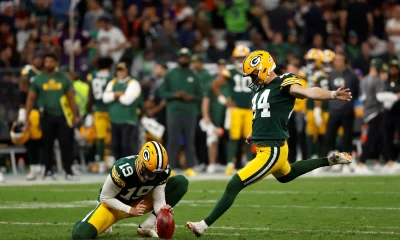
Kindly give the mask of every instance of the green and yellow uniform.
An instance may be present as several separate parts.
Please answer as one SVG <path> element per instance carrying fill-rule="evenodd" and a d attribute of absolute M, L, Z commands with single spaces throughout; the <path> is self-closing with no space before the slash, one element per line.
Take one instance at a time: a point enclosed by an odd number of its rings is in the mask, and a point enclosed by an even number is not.
<path fill-rule="evenodd" d="M 60 116 L 64 115 L 62 107 L 60 103 L 60 99 L 65 96 L 65 93 L 70 90 L 73 90 L 73 86 L 71 81 L 63 74 L 57 71 L 54 75 L 50 75 L 46 73 L 42 73 L 36 76 L 30 85 L 30 90 L 35 92 L 38 96 L 38 101 L 43 107 L 45 113 L 54 116 Z"/>
<path fill-rule="evenodd" d="M 134 102 L 130 105 L 128 106 L 123 104 L 118 101 L 114 101 L 109 104 L 109 109 L 110 119 L 112 123 L 121 124 L 126 123 L 130 124 L 134 124 L 138 123 L 138 112 L 137 112 L 139 105 L 139 100 L 140 102 L 139 95 Z M 131 81 L 138 81 L 133 78 L 127 81 L 121 82 L 116 79 L 114 79 L 110 82 L 112 85 L 112 90 L 113 92 L 118 91 L 126 92 L 125 91 Z"/>
<path fill-rule="evenodd" d="M 248 77 L 243 77 L 241 73 L 237 69 L 233 67 L 234 68 L 227 68 L 222 74 L 227 80 L 229 88 L 229 94 L 236 106 L 230 109 L 230 138 L 233 140 L 238 140 L 241 138 L 246 136 L 251 133 L 251 122 L 253 117 L 251 107 L 251 100 L 253 96 L 252 90 L 248 87 L 252 80 Z"/>
<path fill-rule="evenodd" d="M 252 184 L 262 179 L 272 173 L 277 178 L 287 175 L 291 169 L 287 160 L 288 154 L 288 147 L 286 141 L 289 136 L 286 126 L 294 108 L 295 101 L 295 97 L 291 96 L 289 92 L 290 86 L 294 84 L 301 84 L 299 79 L 293 74 L 284 74 L 276 78 L 262 88 L 257 91 L 252 101 L 253 105 L 254 117 L 252 127 L 252 138 L 257 150 L 257 156 L 242 169 L 237 173 L 244 184 L 246 185 Z"/>
<path fill-rule="evenodd" d="M 29 130 L 30 132 L 30 139 L 34 140 L 39 139 L 42 137 L 42 132 L 40 129 L 40 114 L 38 110 L 40 106 L 40 104 L 39 99 L 37 99 L 29 116 L 29 120 L 31 124 L 31 126 Z M 21 76 L 27 77 L 29 81 L 29 85 L 34 81 L 35 77 L 41 73 L 41 71 L 36 68 L 32 65 L 27 65 L 22 69 L 21 74 Z"/>
<path fill-rule="evenodd" d="M 110 119 L 108 111 L 108 105 L 103 102 L 102 98 L 106 87 L 108 83 L 112 80 L 113 74 L 108 71 L 95 71 L 87 75 L 87 80 L 90 84 L 93 96 L 93 110 L 94 122 L 96 133 L 96 139 L 105 139 L 111 128 Z"/>
<path fill-rule="evenodd" d="M 170 178 L 171 169 L 168 164 L 165 172 L 157 174 L 153 179 L 143 182 L 139 178 L 137 171 L 137 155 L 122 158 L 115 162 L 109 173 L 113 183 L 120 188 L 119 192 L 114 198 L 129 206 L 134 207 L 142 200 L 145 207 L 145 214 L 153 210 L 153 189 L 158 186 L 166 183 L 165 190 L 166 203 L 172 206 L 176 205 L 187 191 L 187 179 L 182 176 L 175 176 Z M 71 234 L 73 239 L 93 239 L 103 232 L 115 223 L 123 219 L 128 218 L 133 216 L 129 214 L 110 207 L 106 204 L 100 202 L 100 195 L 97 206 L 81 220 L 76 223 Z M 103 191 L 100 188 L 100 193 Z"/>

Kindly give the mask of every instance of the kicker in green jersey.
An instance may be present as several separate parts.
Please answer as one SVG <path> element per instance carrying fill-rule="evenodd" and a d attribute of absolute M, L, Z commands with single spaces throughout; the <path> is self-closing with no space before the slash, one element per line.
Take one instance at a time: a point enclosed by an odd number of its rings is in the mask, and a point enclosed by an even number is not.
<path fill-rule="evenodd" d="M 279 147 L 283 145 L 285 140 L 290 137 L 286 126 L 293 110 L 295 101 L 296 98 L 290 95 L 289 91 L 290 85 L 297 84 L 301 84 L 298 78 L 294 74 L 286 73 L 286 74 L 279 76 L 263 87 L 258 90 L 252 100 L 253 111 L 254 115 L 252 129 L 252 139 L 254 144 L 258 145 L 275 147 Z"/>
<path fill-rule="evenodd" d="M 138 157 L 138 155 L 134 155 L 132 156 L 124 157 L 115 162 L 112 168 L 109 173 L 114 183 L 121 188 L 120 193 L 115 198 L 128 205 L 143 197 L 147 194 L 154 188 L 159 185 L 166 183 L 169 176 L 170 176 L 171 170 L 168 164 L 166 171 L 163 173 L 157 174 L 154 179 L 149 180 L 144 183 L 140 180 L 137 174 L 136 167 L 136 160 Z M 101 188 L 100 191 L 101 194 Z"/>

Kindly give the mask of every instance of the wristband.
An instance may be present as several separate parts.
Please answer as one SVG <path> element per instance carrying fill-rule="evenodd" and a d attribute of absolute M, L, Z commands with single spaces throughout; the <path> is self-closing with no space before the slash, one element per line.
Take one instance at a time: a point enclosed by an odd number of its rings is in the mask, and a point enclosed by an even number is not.
<path fill-rule="evenodd" d="M 331 91 L 331 99 L 336 99 L 336 91 Z"/>
<path fill-rule="evenodd" d="M 217 99 L 220 104 L 225 105 L 227 101 L 226 97 L 222 95 L 220 95 L 220 97 L 219 95 Z"/>

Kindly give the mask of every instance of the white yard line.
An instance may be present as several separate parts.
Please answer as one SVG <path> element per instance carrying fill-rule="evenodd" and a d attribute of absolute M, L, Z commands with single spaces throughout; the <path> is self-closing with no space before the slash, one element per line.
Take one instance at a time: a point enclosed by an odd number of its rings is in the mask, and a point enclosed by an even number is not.
<path fill-rule="evenodd" d="M 292 232 L 303 233 L 308 232 L 331 233 L 339 233 L 362 234 L 389 235 L 393 235 L 400 236 L 400 232 L 384 231 L 369 231 L 357 230 L 335 229 L 306 229 L 302 228 L 298 229 L 288 228 L 274 228 L 256 227 L 246 228 L 242 227 L 222 226 L 214 226 L 209 229 L 224 230 L 233 230 L 237 232 L 246 231 L 265 231 L 288 232 Z M 0 225 L 29 225 L 44 226 L 42 225 L 49 226 L 71 226 L 75 223 L 70 223 L 62 222 L 58 223 L 42 222 L 6 222 L 2 221 L 4 222 L 0 222 Z M 240 233 L 226 234 L 226 233 L 211 232 L 205 234 L 208 235 L 237 236 L 241 235 Z M 116 226 L 123 226 L 136 227 L 139 225 L 132 223 L 122 223 L 120 224 L 116 224 Z M 182 225 L 176 225 L 177 228 L 182 228 L 187 227 Z M 377 228 L 372 226 L 367 226 L 371 228 Z"/>
<path fill-rule="evenodd" d="M 94 199 L 89 201 L 60 202 L 4 202 L 0 205 L 0 209 L 56 209 L 81 208 L 85 207 L 94 206 L 98 203 Z M 372 207 L 342 206 L 318 206 L 296 205 L 271 205 L 249 204 L 233 204 L 232 207 L 251 208 L 284 208 L 291 209 L 289 208 L 306 209 L 335 209 L 358 210 L 363 210 L 386 211 L 399 211 L 400 207 L 384 207 L 376 206 Z M 208 207 L 213 206 L 218 200 L 182 200 L 177 204 L 180 205 L 194 207 Z"/>

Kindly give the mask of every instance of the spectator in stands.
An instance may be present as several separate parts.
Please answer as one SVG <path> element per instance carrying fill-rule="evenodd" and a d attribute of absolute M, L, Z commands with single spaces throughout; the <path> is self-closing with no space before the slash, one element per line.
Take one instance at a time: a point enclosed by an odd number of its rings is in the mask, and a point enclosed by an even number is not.
<path fill-rule="evenodd" d="M 382 60 L 377 58 L 371 59 L 370 69 L 368 75 L 364 78 L 363 83 L 363 88 L 365 92 L 364 109 L 364 121 L 368 126 L 367 141 L 363 144 L 362 153 L 360 158 L 358 167 L 355 169 L 356 173 L 370 173 L 369 169 L 367 168 L 365 164 L 369 157 L 373 152 L 377 146 L 381 147 L 381 143 L 383 139 L 383 108 L 382 104 L 378 101 L 376 96 L 379 92 L 383 91 L 383 85 L 381 80 L 379 77 L 379 71 L 382 71 Z M 386 151 L 381 151 L 384 149 L 379 149 L 383 155 L 386 161 L 389 160 L 388 155 Z"/>
<path fill-rule="evenodd" d="M 40 40 L 37 47 L 38 47 L 38 51 L 43 52 L 55 52 L 56 50 L 55 44 L 54 43 L 54 39 L 50 30 L 47 25 L 43 25 L 45 26 L 42 26 L 39 34 L 39 38 Z"/>
<path fill-rule="evenodd" d="M 381 56 L 380 57 L 384 62 L 388 62 L 392 60 L 393 59 L 397 59 L 398 57 L 398 56 L 395 50 L 395 44 L 391 41 L 387 41 L 386 44 L 386 52 Z"/>
<path fill-rule="evenodd" d="M 176 168 L 178 163 L 179 140 L 182 134 L 184 136 L 185 146 L 185 156 L 187 167 L 184 173 L 188 176 L 195 176 L 196 174 L 193 168 L 195 161 L 195 150 L 194 141 L 196 125 L 196 116 L 198 112 L 198 104 L 201 98 L 201 83 L 196 74 L 189 68 L 190 64 L 190 51 L 186 48 L 182 48 L 179 52 L 178 64 L 179 66 L 168 71 L 160 88 L 160 96 L 166 100 L 168 139 L 167 147 L 169 155 L 170 164 L 172 168 Z"/>
<path fill-rule="evenodd" d="M 104 57 L 111 56 L 114 62 L 114 63 L 119 62 L 125 50 L 128 46 L 126 39 L 121 30 L 111 24 L 111 18 L 103 14 L 99 19 L 99 26 L 100 30 L 99 30 L 97 38 L 99 51 L 99 56 Z"/>
<path fill-rule="evenodd" d="M 141 88 L 139 82 L 130 76 L 128 70 L 126 63 L 121 62 L 116 65 L 116 78 L 108 83 L 103 96 L 103 102 L 109 105 L 109 111 L 111 124 L 112 140 L 112 150 L 115 158 L 119 159 L 125 156 L 128 156 L 138 152 L 138 121 L 139 121 L 137 112 L 138 106 L 138 100 L 141 93 Z"/>
<path fill-rule="evenodd" d="M 358 36 L 356 32 L 352 30 L 352 31 L 349 32 L 348 36 L 348 43 L 346 46 L 346 52 L 350 59 L 351 60 L 357 59 L 360 55 L 361 52 L 358 40 Z"/>
<path fill-rule="evenodd" d="M 179 38 L 180 44 L 182 47 L 189 48 L 193 47 L 194 43 L 196 39 L 196 34 L 193 25 L 193 21 L 191 20 L 186 20 L 182 22 L 182 27 L 179 33 Z"/>
<path fill-rule="evenodd" d="M 91 32 L 95 30 L 96 30 L 96 25 L 99 18 L 100 17 L 106 14 L 108 14 L 102 9 L 101 4 L 101 0 L 88 0 L 87 3 L 88 11 L 85 13 L 83 23 L 83 28 L 81 28 L 85 31 Z"/>
<path fill-rule="evenodd" d="M 359 81 L 355 74 L 351 70 L 347 68 L 347 64 L 348 60 L 345 54 L 336 52 L 334 63 L 334 71 L 331 72 L 328 77 L 329 85 L 329 89 L 336 89 L 342 86 L 351 90 L 353 97 L 351 101 L 345 102 L 329 101 L 329 119 L 327 125 L 327 132 L 325 136 L 323 149 L 322 150 L 321 156 L 326 156 L 328 152 L 335 149 L 335 143 L 339 127 L 343 125 L 344 133 L 342 143 L 341 151 L 348 152 L 352 152 L 353 125 L 355 116 L 354 115 L 354 99 L 358 99 L 359 85 Z"/>
<path fill-rule="evenodd" d="M 365 0 L 356 0 L 349 3 L 348 7 L 344 13 L 343 19 L 341 27 L 342 27 L 342 32 L 346 31 L 346 34 L 349 34 L 353 29 L 356 33 L 360 42 L 367 40 L 368 36 L 372 34 L 373 28 L 373 17 L 369 7 Z"/>
<path fill-rule="evenodd" d="M 395 51 L 396 53 L 400 53 L 400 6 L 396 6 L 396 7 L 393 12 L 393 18 L 389 19 L 386 24 L 386 28 L 385 29 L 389 40 L 394 43 L 395 47 Z"/>
<path fill-rule="evenodd" d="M 281 0 L 280 2 L 279 0 L 279 5 L 275 8 L 268 12 L 269 22 L 274 24 L 270 25 L 272 31 L 275 32 L 280 32 L 284 35 L 288 34 L 290 28 L 294 28 L 295 24 L 294 25 L 293 13 L 291 9 L 291 6 L 288 0 Z"/>
<path fill-rule="evenodd" d="M 73 36 L 70 36 L 70 31 L 69 24 L 65 23 L 62 34 L 58 40 L 58 46 L 61 51 L 61 66 L 69 66 L 69 59 L 72 51 L 74 55 L 74 69 L 69 69 L 80 72 L 84 72 L 88 70 L 89 64 L 89 60 L 88 51 L 94 43 L 88 32 L 77 30 L 74 26 L 72 30 Z M 73 42 L 70 40 L 73 39 Z"/>
<path fill-rule="evenodd" d="M 368 73 L 369 69 L 369 64 L 371 59 L 370 54 L 370 48 L 367 42 L 363 42 L 361 46 L 361 52 L 359 57 L 353 60 L 352 65 L 353 69 L 359 69 L 365 75 Z"/>
<path fill-rule="evenodd" d="M 377 57 L 383 55 L 386 51 L 386 42 L 383 40 L 375 36 L 371 36 L 368 38 L 368 42 L 370 51 L 370 56 L 373 57 Z"/>
<path fill-rule="evenodd" d="M 281 32 L 277 32 L 275 33 L 274 33 L 272 41 L 269 45 L 269 49 L 276 54 L 277 57 L 276 57 L 273 59 L 279 63 L 280 63 L 283 61 L 284 61 L 287 51 L 289 51 L 289 49 L 287 43 L 284 42 L 283 35 Z"/>
<path fill-rule="evenodd" d="M 238 40 L 243 40 L 247 38 L 247 33 L 246 35 L 247 27 L 247 12 L 250 6 L 247 0 L 237 0 L 235 1 L 223 1 L 219 3 L 218 8 L 218 13 L 224 17 L 225 22 L 228 33 L 235 37 Z"/>
<path fill-rule="evenodd" d="M 63 167 L 66 173 L 65 180 L 72 180 L 74 179 L 71 167 L 73 158 L 73 132 L 72 128 L 80 121 L 78 110 L 74 97 L 73 87 L 71 81 L 62 73 L 56 70 L 58 59 L 54 54 L 50 53 L 44 56 L 44 67 L 45 71 L 35 77 L 34 81 L 30 83 L 30 88 L 26 104 L 26 125 L 28 129 L 30 128 L 29 116 L 37 99 L 41 99 L 39 108 L 43 108 L 42 113 L 41 125 L 43 134 L 43 162 L 45 166 L 45 180 L 54 180 L 53 169 L 52 171 L 53 162 L 54 140 L 58 139 L 62 157 Z"/>
<path fill-rule="evenodd" d="M 139 13 L 138 6 L 132 3 L 126 11 L 126 14 L 121 18 L 117 20 L 120 22 L 122 31 L 123 31 L 126 38 L 129 39 L 133 36 L 137 34 L 139 29 L 140 23 L 140 17 Z"/>

